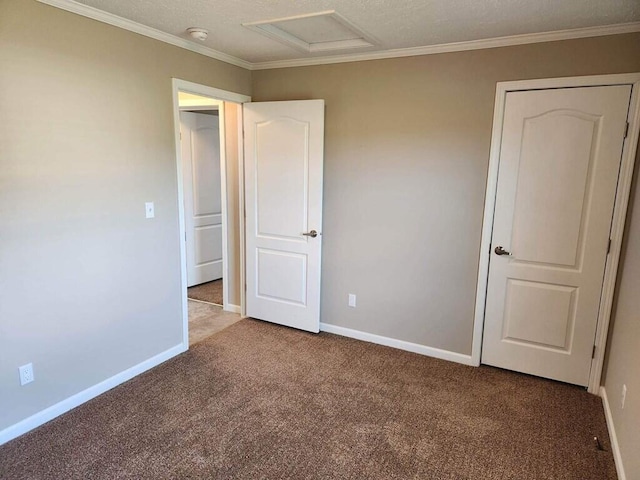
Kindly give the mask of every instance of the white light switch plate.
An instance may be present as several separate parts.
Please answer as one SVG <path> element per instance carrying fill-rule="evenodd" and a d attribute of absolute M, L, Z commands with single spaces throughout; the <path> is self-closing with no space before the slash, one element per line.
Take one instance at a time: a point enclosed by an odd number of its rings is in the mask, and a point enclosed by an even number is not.
<path fill-rule="evenodd" d="M 155 215 L 154 210 L 154 203 L 152 202 L 146 202 L 145 204 L 146 218 L 148 219 L 150 218 L 154 218 Z"/>
<path fill-rule="evenodd" d="M 348 297 L 348 303 L 349 307 L 355 308 L 356 306 L 356 295 L 354 294 L 349 294 Z"/>

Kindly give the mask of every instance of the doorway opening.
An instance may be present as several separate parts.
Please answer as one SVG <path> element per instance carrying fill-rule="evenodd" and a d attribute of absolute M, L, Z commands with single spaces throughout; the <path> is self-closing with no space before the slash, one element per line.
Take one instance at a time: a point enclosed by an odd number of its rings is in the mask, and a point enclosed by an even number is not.
<path fill-rule="evenodd" d="M 228 282 L 223 268 L 227 255 L 223 248 L 223 213 L 222 190 L 222 179 L 223 159 L 221 149 L 225 147 L 223 138 L 220 134 L 220 112 L 223 102 L 181 91 L 179 93 L 182 162 L 183 172 L 183 201 L 185 209 L 188 299 L 224 307 L 223 283 Z"/>
<path fill-rule="evenodd" d="M 175 79 L 173 85 L 180 233 L 183 334 L 183 344 L 185 348 L 238 321 L 244 305 L 243 239 L 242 196 L 242 137 L 241 133 L 242 103 L 251 99 L 245 96 Z"/>

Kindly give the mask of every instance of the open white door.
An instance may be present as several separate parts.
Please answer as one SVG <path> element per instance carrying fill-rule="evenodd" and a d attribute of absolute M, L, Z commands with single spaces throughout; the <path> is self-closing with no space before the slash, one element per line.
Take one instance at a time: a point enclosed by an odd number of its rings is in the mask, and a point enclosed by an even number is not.
<path fill-rule="evenodd" d="M 312 332 L 319 332 L 321 265 L 322 188 L 324 131 L 324 100 L 319 100 L 300 101 L 244 103 L 246 239 L 246 313 L 251 317 Z"/>
<path fill-rule="evenodd" d="M 222 278 L 223 274 L 222 247 L 222 222 L 219 118 L 220 117 L 202 113 L 180 112 L 181 140 L 186 238 L 187 276 L 187 287 Z"/>
<path fill-rule="evenodd" d="M 571 88 L 507 92 L 505 105 L 488 283 L 482 358 L 483 363 L 584 386 L 588 384 L 619 171 L 631 91 L 631 85 Z"/>

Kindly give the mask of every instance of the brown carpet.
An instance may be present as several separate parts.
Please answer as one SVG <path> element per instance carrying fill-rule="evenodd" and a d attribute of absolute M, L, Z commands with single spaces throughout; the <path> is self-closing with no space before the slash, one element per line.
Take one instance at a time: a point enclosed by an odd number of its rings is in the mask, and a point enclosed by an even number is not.
<path fill-rule="evenodd" d="M 190 351 L 134 379 L 42 427 L 0 447 L 0 477 L 4 479 L 186 479 L 199 478 L 222 479 L 537 479 L 615 479 L 615 470 L 600 399 L 579 388 L 487 367 L 473 368 L 328 334 L 313 335 L 248 319 L 239 322 L 193 347 Z M 597 451 L 591 440 L 597 434 L 607 451 Z"/>
<path fill-rule="evenodd" d="M 219 305 L 223 305 L 223 279 L 217 280 L 205 283 L 188 288 L 188 298 L 202 301 L 212 303 Z"/>

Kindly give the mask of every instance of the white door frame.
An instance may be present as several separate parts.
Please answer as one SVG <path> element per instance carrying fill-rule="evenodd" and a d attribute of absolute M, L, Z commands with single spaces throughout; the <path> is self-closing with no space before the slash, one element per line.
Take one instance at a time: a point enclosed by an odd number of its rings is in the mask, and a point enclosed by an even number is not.
<path fill-rule="evenodd" d="M 472 360 L 474 365 L 480 365 L 489 268 L 490 251 L 497 187 L 500 148 L 502 140 L 502 127 L 507 93 L 515 91 L 574 87 L 618 85 L 633 85 L 628 118 L 629 128 L 623 149 L 610 236 L 611 240 L 611 249 L 607 259 L 602 290 L 595 341 L 595 353 L 592 361 L 588 389 L 590 393 L 597 394 L 599 390 L 611 313 L 620 254 L 640 129 L 640 72 L 629 74 L 620 74 L 502 82 L 497 82 L 484 212 L 476 297 L 472 350 Z"/>
<path fill-rule="evenodd" d="M 186 232 L 185 214 L 183 199 L 183 182 L 180 134 L 180 110 L 178 94 L 180 91 L 210 97 L 218 100 L 240 104 L 251 101 L 251 96 L 223 90 L 179 79 L 173 77 L 172 85 L 175 146 L 176 150 L 177 186 L 177 198 L 179 217 L 181 285 L 183 332 L 183 347 L 187 350 L 189 346 L 187 285 L 186 250 L 185 238 Z M 239 201 L 239 219 L 240 241 L 238 254 L 240 258 L 240 274 L 241 296 L 240 312 L 234 309 L 230 309 L 245 316 L 245 294 L 243 286 L 245 281 L 244 260 L 244 165 L 242 129 L 242 111 L 240 107 L 238 121 L 239 135 L 238 139 Z M 228 270 L 227 227 L 228 222 L 227 213 L 227 190 L 224 105 L 219 106 L 220 118 L 220 153 L 222 222 L 223 278 L 229 278 Z M 223 303 L 225 309 L 229 309 L 227 282 L 223 282 Z M 213 109 L 213 107 L 207 107 L 203 109 Z"/>

